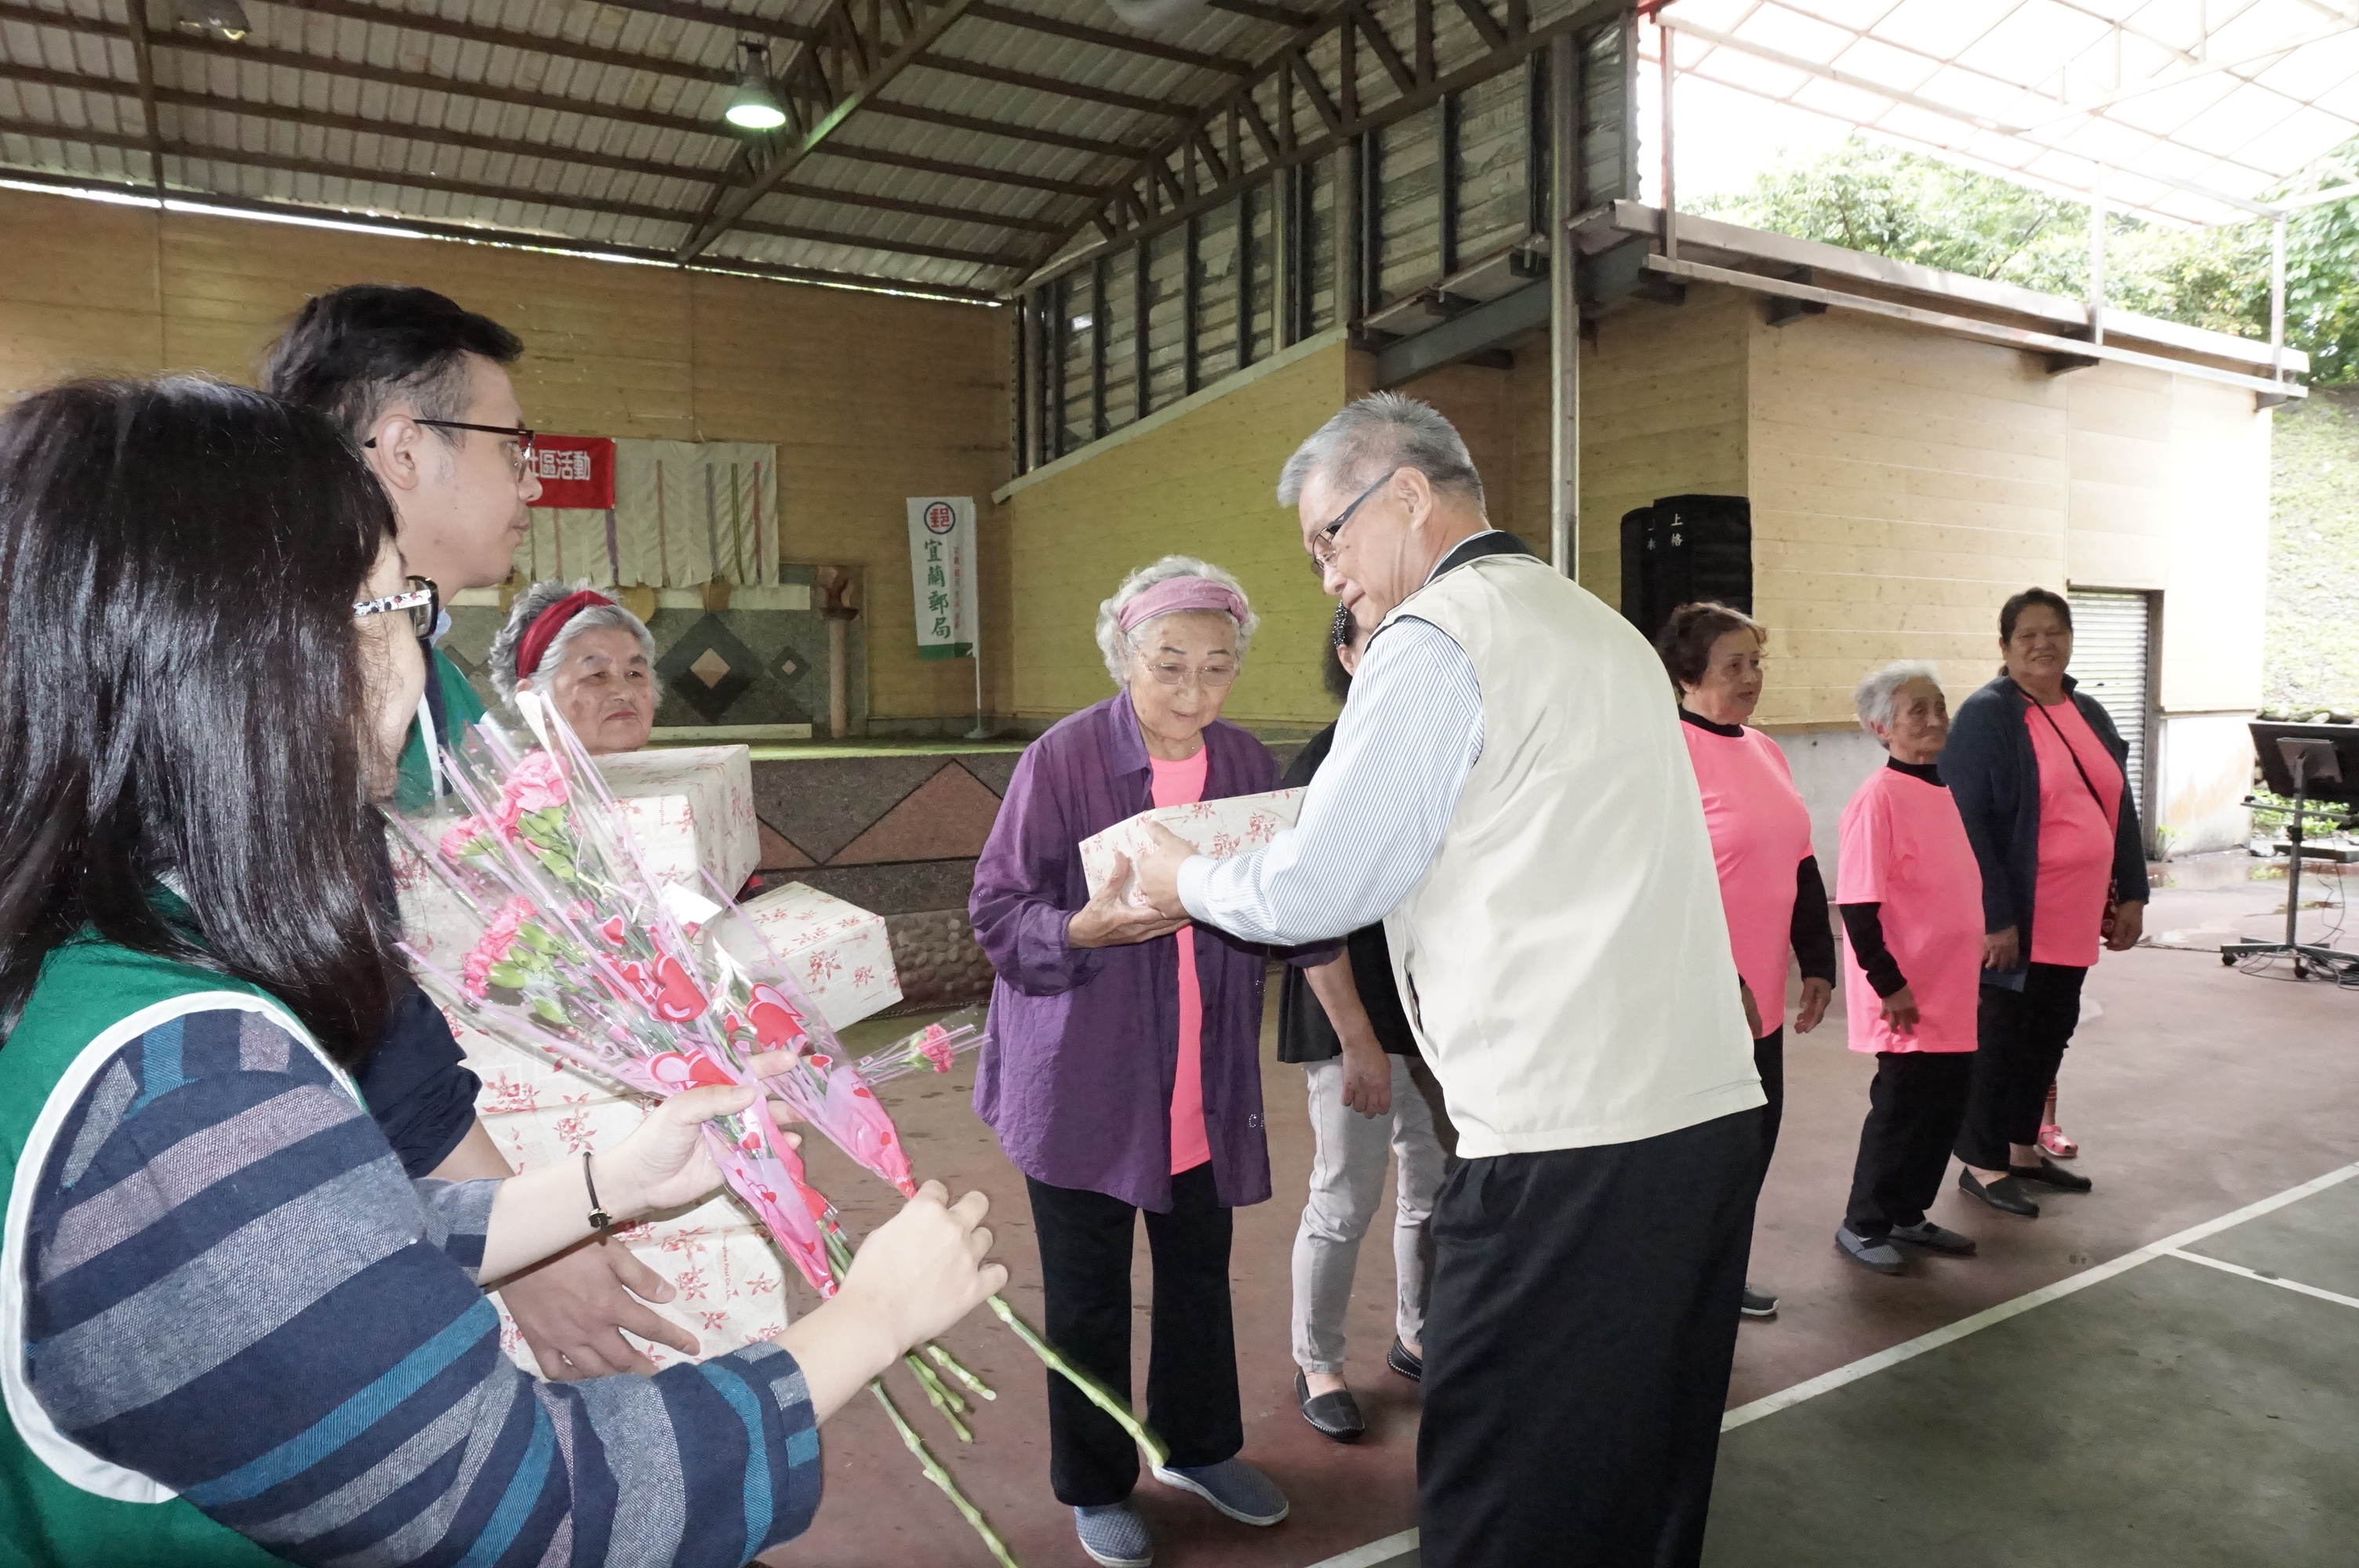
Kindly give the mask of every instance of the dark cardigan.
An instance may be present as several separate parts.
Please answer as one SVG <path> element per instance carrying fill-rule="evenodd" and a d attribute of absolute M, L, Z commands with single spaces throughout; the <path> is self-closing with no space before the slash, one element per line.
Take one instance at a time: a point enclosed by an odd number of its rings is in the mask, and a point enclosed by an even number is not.
<path fill-rule="evenodd" d="M 2016 928 L 2019 938 L 2018 964 L 2011 970 L 1983 970 L 1983 983 L 2021 990 L 2028 968 L 2040 823 L 2038 767 L 2026 719 L 2030 697 L 2003 674 L 1965 699 L 1955 715 L 1939 766 L 1960 811 L 1981 871 L 1987 932 Z M 2127 750 L 2107 713 L 2094 699 L 2078 694 L 2069 676 L 2064 688 L 2090 727 L 2123 767 L 2125 782 L 2117 825 L 2113 876 L 2115 897 L 2122 902 L 2146 902 L 2150 891 L 2136 803 L 2127 785 Z"/>

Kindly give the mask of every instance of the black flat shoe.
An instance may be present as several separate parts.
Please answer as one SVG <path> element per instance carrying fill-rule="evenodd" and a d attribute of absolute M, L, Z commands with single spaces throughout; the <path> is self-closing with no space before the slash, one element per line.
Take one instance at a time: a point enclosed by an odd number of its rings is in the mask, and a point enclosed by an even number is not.
<path fill-rule="evenodd" d="M 1421 1381 L 1423 1362 L 1421 1355 L 1410 1352 L 1397 1336 L 1392 1341 L 1386 1358 L 1387 1368 L 1398 1375 L 1411 1381 Z"/>
<path fill-rule="evenodd" d="M 2043 1155 L 2038 1167 L 2009 1166 L 2009 1176 L 2017 1181 L 2036 1182 L 2063 1192 L 2084 1194 L 2093 1190 L 2091 1179 L 2063 1168 Z"/>
<path fill-rule="evenodd" d="M 1961 1168 L 1958 1185 L 1962 1191 L 1999 1211 L 2027 1218 L 2037 1218 L 2040 1213 L 2039 1206 L 2023 1190 L 2012 1174 L 1986 1185 L 1978 1180 L 1971 1170 Z"/>
<path fill-rule="evenodd" d="M 1321 1433 L 1338 1443 L 1356 1443 L 1365 1433 L 1365 1423 L 1353 1394 L 1346 1390 L 1311 1396 L 1305 1375 L 1298 1371 L 1296 1390 L 1299 1406 L 1306 1421 Z"/>

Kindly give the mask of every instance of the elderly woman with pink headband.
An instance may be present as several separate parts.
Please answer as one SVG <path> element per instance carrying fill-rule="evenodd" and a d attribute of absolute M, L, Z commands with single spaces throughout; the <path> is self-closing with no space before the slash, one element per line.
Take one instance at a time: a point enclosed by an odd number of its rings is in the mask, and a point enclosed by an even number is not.
<path fill-rule="evenodd" d="M 1285 1517 L 1288 1502 L 1266 1478 L 1237 1457 L 1244 1443 L 1229 1292 L 1232 1210 L 1271 1195 L 1258 1064 L 1266 949 L 1104 894 L 1087 894 L 1079 843 L 1148 807 L 1260 793 L 1278 786 L 1278 763 L 1251 734 L 1219 719 L 1257 622 L 1232 575 L 1199 559 L 1171 556 L 1131 574 L 1099 611 L 1096 637 L 1118 693 L 1059 722 L 1024 753 L 976 869 L 970 909 L 976 937 L 996 968 L 992 1032 L 976 1075 L 975 1107 L 1027 1179 L 1044 1275 L 1047 1336 L 1126 1400 L 1130 1398 L 1133 1235 L 1143 1209 L 1154 1278 L 1146 1419 L 1171 1450 L 1156 1480 L 1201 1497 L 1231 1519 L 1266 1527 Z M 1049 1379 L 1051 1488 L 1073 1511 L 1081 1545 L 1097 1563 L 1136 1568 L 1151 1561 L 1151 1538 L 1129 1501 L 1138 1465 L 1132 1439 L 1060 1379 Z M 1332 945 L 1299 961 L 1332 958 Z"/>

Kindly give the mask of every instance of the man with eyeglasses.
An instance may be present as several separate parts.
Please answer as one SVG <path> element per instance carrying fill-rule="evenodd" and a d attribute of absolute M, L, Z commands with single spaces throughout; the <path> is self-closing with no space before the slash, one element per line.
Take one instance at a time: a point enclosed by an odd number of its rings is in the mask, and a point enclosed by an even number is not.
<path fill-rule="evenodd" d="M 1430 1226 L 1438 1253 L 1426 1340 L 1419 1451 L 1420 1552 L 1429 1568 L 1690 1564 L 1699 1562 L 1750 1238 L 1764 1102 L 1697 784 L 1655 651 L 1622 617 L 1487 524 L 1480 479 L 1455 428 L 1426 405 L 1386 393 L 1348 406 L 1287 463 L 1277 489 L 1329 592 L 1374 627 L 1327 760 L 1310 785 L 1296 830 L 1261 850 L 1215 862 L 1171 836 L 1136 865 L 1154 911 L 1217 926 L 1245 940 L 1291 945 L 1328 938 L 1383 918 L 1404 1008 L 1456 1126 L 1462 1163 L 1441 1188 Z"/>
<path fill-rule="evenodd" d="M 429 733 L 455 745 L 485 709 L 454 664 L 431 644 L 440 633 L 440 600 L 462 589 L 497 586 L 508 577 L 540 486 L 530 461 L 533 441 L 507 368 L 523 354 L 521 340 L 501 325 L 423 287 L 357 284 L 311 297 L 264 361 L 264 389 L 278 398 L 320 410 L 341 425 L 384 486 L 397 514 L 397 539 L 411 576 L 408 593 L 372 604 L 381 611 L 408 611 L 429 653 L 426 695 L 400 763 L 399 804 L 407 809 L 432 801 L 442 788 Z M 654 1368 L 619 1330 L 695 1355 L 699 1340 L 636 1300 L 667 1301 L 674 1290 L 618 1244 L 589 1243 L 498 1284 L 543 1373 L 560 1380 Z M 410 1174 L 451 1181 L 506 1178 L 514 1173 L 473 1110 L 479 1084 L 430 998 L 409 984 L 389 1022 L 386 1039 L 356 1074 L 366 1102 Z"/>
<path fill-rule="evenodd" d="M 266 358 L 263 388 L 273 395 L 327 413 L 345 428 L 395 504 L 399 545 L 410 572 L 434 586 L 443 601 L 462 589 L 497 586 L 508 577 L 541 486 L 530 462 L 533 440 L 506 367 L 521 356 L 523 343 L 506 328 L 427 288 L 357 284 L 310 298 Z M 485 710 L 458 669 L 439 649 L 431 649 L 425 708 L 436 732 L 453 741 Z M 401 760 L 400 806 L 413 808 L 437 796 L 440 786 L 421 725 Z"/>

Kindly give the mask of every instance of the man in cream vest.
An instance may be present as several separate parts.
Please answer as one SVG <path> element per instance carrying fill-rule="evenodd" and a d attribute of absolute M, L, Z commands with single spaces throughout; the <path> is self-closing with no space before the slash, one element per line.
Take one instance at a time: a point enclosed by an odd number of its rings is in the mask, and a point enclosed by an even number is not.
<path fill-rule="evenodd" d="M 1655 652 L 1619 615 L 1487 524 L 1480 479 L 1456 430 L 1430 406 L 1387 393 L 1353 403 L 1302 444 L 1278 482 L 1327 587 L 1364 622 L 1376 622 L 1330 756 L 1310 789 L 1297 830 L 1259 852 L 1215 862 L 1170 837 L 1139 866 L 1145 898 L 1249 940 L 1296 945 L 1385 919 L 1404 1003 L 1458 1129 L 1461 1162 L 1440 1195 L 1419 1455 L 1421 1561 L 1430 1568 L 1693 1564 L 1699 1558 L 1748 1249 L 1764 1103 L 1697 787 Z"/>

